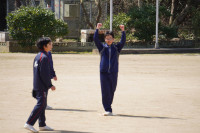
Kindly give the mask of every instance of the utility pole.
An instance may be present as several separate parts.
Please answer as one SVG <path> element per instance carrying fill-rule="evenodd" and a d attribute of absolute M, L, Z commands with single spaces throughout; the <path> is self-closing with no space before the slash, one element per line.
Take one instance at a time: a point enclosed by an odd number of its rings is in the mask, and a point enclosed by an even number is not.
<path fill-rule="evenodd" d="M 110 0 L 110 31 L 112 31 L 112 27 L 113 19 L 113 0 Z"/>
<path fill-rule="evenodd" d="M 61 17 L 61 15 L 60 10 L 61 12 L 60 8 L 61 4 L 61 0 L 59 0 L 59 20 Z"/>
<path fill-rule="evenodd" d="M 9 10 L 9 0 L 6 0 L 6 4 L 7 10 L 6 16 L 8 16 Z M 7 29 L 6 29 L 8 32 L 8 23 L 6 26 Z"/>
<path fill-rule="evenodd" d="M 158 38 L 158 31 L 159 17 L 159 0 L 156 0 L 156 36 L 155 49 L 159 49 Z"/>

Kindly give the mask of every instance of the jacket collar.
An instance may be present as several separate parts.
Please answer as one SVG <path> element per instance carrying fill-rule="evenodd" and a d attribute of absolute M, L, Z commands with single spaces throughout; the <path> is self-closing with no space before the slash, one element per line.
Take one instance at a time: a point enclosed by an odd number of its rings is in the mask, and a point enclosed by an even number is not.
<path fill-rule="evenodd" d="M 113 43 L 109 46 L 106 42 L 104 45 L 106 47 L 112 47 Z"/>
<path fill-rule="evenodd" d="M 48 53 L 46 51 L 42 50 L 39 52 L 46 54 L 44 55 L 48 55 Z"/>

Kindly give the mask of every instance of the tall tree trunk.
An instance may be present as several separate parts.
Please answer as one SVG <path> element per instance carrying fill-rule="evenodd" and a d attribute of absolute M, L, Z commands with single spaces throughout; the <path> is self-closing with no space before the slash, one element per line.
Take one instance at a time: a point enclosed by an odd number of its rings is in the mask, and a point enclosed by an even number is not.
<path fill-rule="evenodd" d="M 174 7 L 175 0 L 172 0 L 171 9 L 171 15 L 169 21 L 169 25 L 171 25 L 173 21 L 174 11 L 175 5 Z"/>
<path fill-rule="evenodd" d="M 16 9 L 20 8 L 21 4 L 20 0 L 15 0 L 15 5 Z"/>
<path fill-rule="evenodd" d="M 142 0 L 138 0 L 138 7 L 141 8 L 142 6 L 143 1 Z"/>
<path fill-rule="evenodd" d="M 174 19 L 173 24 L 174 25 L 178 26 L 179 25 L 183 22 L 184 22 L 185 19 L 190 12 L 190 8 L 192 7 L 187 4 L 180 14 L 181 15 L 179 15 Z"/>
<path fill-rule="evenodd" d="M 98 10 L 98 15 L 96 20 L 96 24 L 99 23 L 102 13 L 101 2 L 101 0 L 98 0 L 97 4 Z"/>
<path fill-rule="evenodd" d="M 84 2 L 81 2 L 81 6 L 83 10 L 85 18 L 86 21 L 89 26 L 93 29 L 94 29 L 94 27 L 92 23 L 90 22 L 88 13 L 87 12 L 83 3 Z"/>
<path fill-rule="evenodd" d="M 174 20 L 172 25 L 178 26 L 179 25 L 183 23 L 185 19 L 188 15 L 189 14 L 190 14 L 192 6 L 191 3 L 192 0 L 188 0 L 186 5 L 184 9 L 182 11 Z"/>

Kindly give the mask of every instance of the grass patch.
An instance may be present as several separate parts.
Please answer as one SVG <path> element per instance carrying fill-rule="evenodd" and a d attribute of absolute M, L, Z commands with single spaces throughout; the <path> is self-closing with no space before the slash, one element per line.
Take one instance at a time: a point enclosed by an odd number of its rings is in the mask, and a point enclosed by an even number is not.
<path fill-rule="evenodd" d="M 63 39 L 62 42 L 77 42 L 77 39 Z"/>

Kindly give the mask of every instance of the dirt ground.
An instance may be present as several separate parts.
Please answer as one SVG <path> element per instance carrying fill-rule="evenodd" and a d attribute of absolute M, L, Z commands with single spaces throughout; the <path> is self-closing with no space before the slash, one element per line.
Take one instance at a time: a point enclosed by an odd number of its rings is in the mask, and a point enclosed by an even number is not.
<path fill-rule="evenodd" d="M 54 65 L 58 79 L 58 81 L 52 81 L 57 88 L 55 92 L 49 91 L 48 100 L 48 104 L 55 109 L 46 111 L 46 124 L 55 129 L 54 133 L 200 133 L 200 54 L 174 54 L 134 55 L 120 55 L 119 73 L 117 90 L 116 91 L 113 106 L 113 112 L 115 116 L 106 117 L 101 115 L 104 111 L 101 102 L 101 97 L 99 73 L 99 55 L 85 54 L 53 54 Z M 0 53 L 0 133 L 28 133 L 23 127 L 35 104 L 36 100 L 32 98 L 31 93 L 33 81 L 33 67 L 32 69 L 33 60 L 36 54 L 8 53 Z M 38 122 L 33 126 L 38 130 Z"/>

